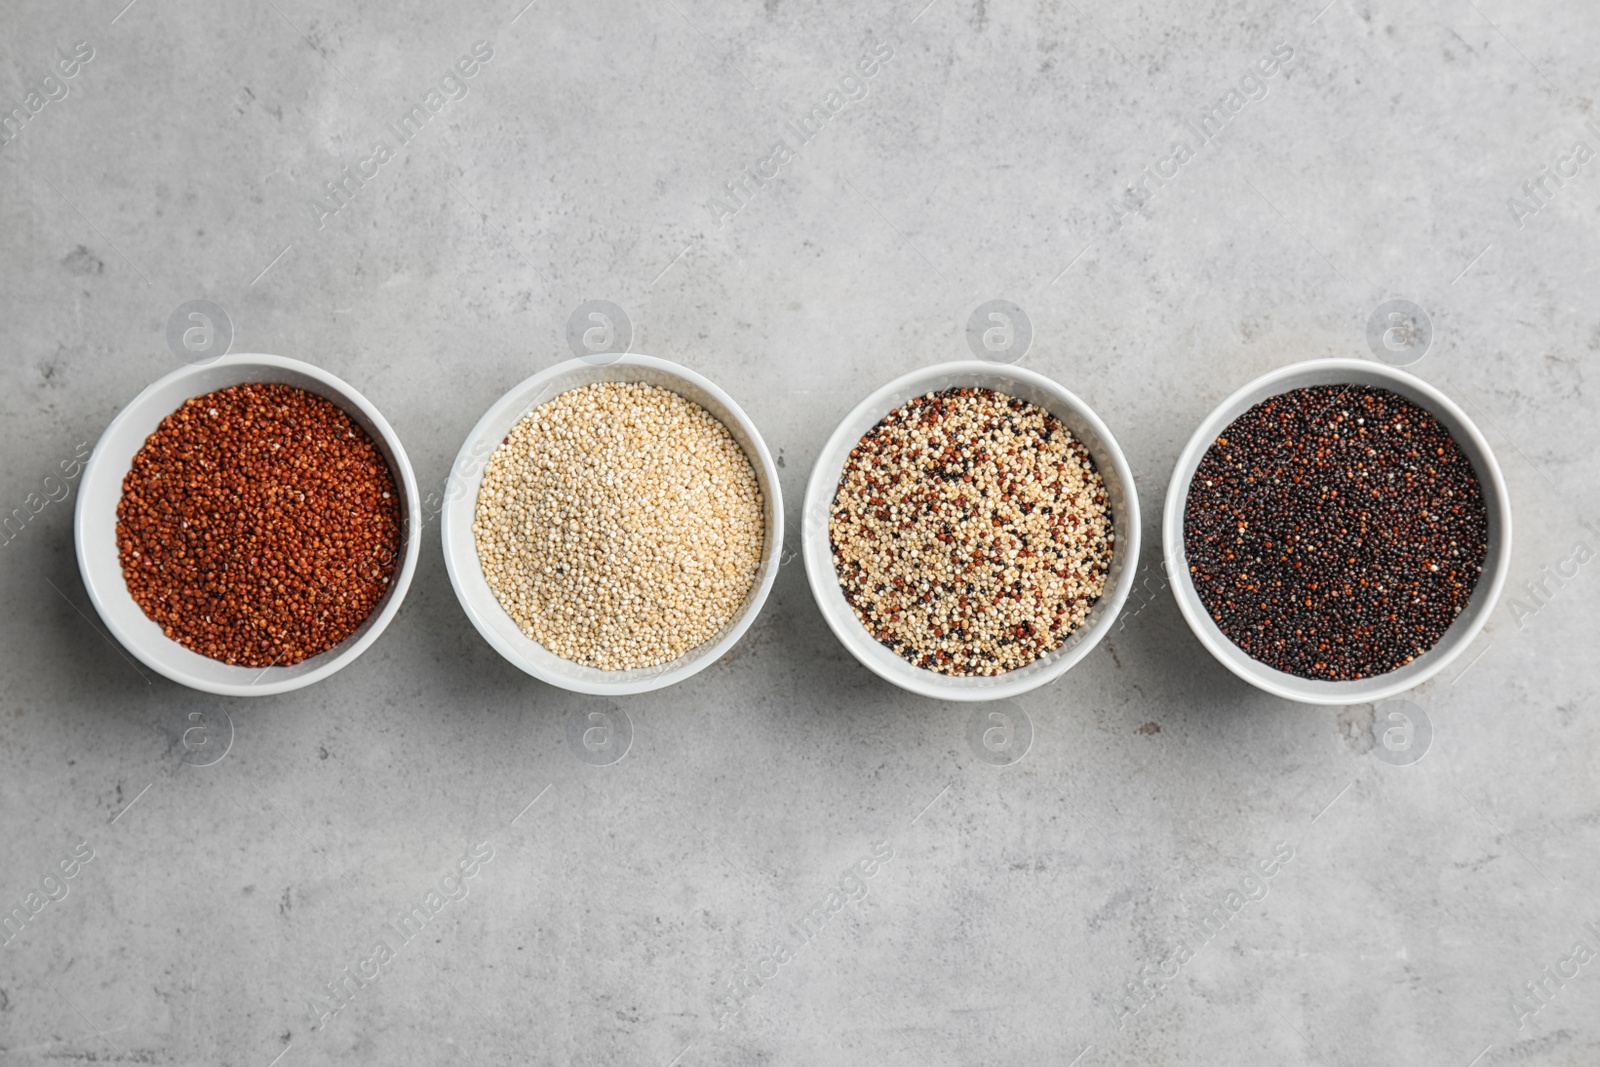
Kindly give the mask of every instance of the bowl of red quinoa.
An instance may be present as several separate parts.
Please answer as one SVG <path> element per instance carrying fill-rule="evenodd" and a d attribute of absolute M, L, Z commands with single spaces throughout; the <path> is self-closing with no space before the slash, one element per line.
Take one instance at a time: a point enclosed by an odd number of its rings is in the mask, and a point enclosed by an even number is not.
<path fill-rule="evenodd" d="M 934 365 L 900 377 L 875 390 L 846 415 L 819 454 L 806 489 L 802 542 L 807 574 L 818 607 L 839 640 L 869 671 L 916 694 L 955 701 L 988 701 L 1013 697 L 1055 680 L 1084 658 L 1110 629 L 1133 585 L 1140 540 L 1138 501 L 1131 468 L 1105 423 L 1076 395 L 1039 373 L 976 360 Z"/>
<path fill-rule="evenodd" d="M 205 365 L 182 368 L 148 386 L 115 417 L 99 439 L 83 477 L 75 515 L 75 543 L 81 575 L 94 606 L 116 639 L 143 664 L 173 681 L 208 693 L 261 697 L 310 685 L 345 667 L 375 642 L 398 611 L 416 567 L 421 531 L 420 502 L 414 475 L 398 436 L 377 409 L 346 382 L 311 364 L 275 355 L 235 354 Z"/>
<path fill-rule="evenodd" d="M 1367 703 L 1397 695 L 1433 677 L 1467 648 L 1486 621 L 1506 579 L 1511 549 L 1511 507 L 1503 477 L 1486 439 L 1463 411 L 1439 389 L 1401 370 L 1359 359 L 1325 359 L 1294 364 L 1256 378 L 1223 401 L 1200 425 L 1177 461 L 1163 513 L 1164 563 L 1181 613 L 1204 647 L 1234 674 L 1265 691 L 1298 702 L 1331 705 Z"/>
<path fill-rule="evenodd" d="M 667 360 L 639 354 L 609 354 L 563 361 L 515 385 L 490 408 L 466 437 L 451 469 L 441 516 L 441 540 L 452 586 L 468 618 L 490 646 L 515 667 L 549 684 L 575 692 L 614 696 L 653 691 L 686 679 L 724 657 L 754 623 L 775 581 L 782 546 L 783 508 L 776 464 L 755 425 L 727 392 L 699 373 Z"/>

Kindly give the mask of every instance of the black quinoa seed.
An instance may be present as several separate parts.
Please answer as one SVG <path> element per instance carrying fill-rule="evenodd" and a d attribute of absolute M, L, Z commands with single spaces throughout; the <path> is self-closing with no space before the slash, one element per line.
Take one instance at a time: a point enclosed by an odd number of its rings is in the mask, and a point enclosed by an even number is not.
<path fill-rule="evenodd" d="M 1281 671 L 1308 679 L 1355 680 L 1396 670 L 1433 648 L 1465 606 L 1481 575 L 1487 549 L 1487 511 L 1475 472 L 1455 441 L 1433 415 L 1387 389 L 1351 385 L 1310 387 L 1275 396 L 1252 407 L 1227 427 L 1202 458 L 1187 492 L 1183 538 L 1191 577 L 1201 602 L 1225 635 L 1251 657 Z"/>

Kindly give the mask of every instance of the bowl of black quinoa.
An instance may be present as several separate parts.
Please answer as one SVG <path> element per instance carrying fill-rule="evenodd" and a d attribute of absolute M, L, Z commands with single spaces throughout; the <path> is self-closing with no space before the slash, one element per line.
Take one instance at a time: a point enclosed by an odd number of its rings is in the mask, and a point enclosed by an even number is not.
<path fill-rule="evenodd" d="M 1511 509 L 1503 477 L 1483 434 L 1446 394 L 1404 371 L 1359 359 L 1327 359 L 1290 365 L 1258 378 L 1228 397 L 1202 423 L 1177 461 L 1162 517 L 1165 563 L 1180 612 L 1203 645 L 1230 671 L 1267 692 L 1300 702 L 1333 705 L 1374 702 L 1407 690 L 1435 675 L 1462 652 L 1482 628 L 1507 577 L 1511 543 Z"/>
<path fill-rule="evenodd" d="M 834 633 L 858 661 L 883 679 L 917 694 L 960 702 L 1012 698 L 1058 678 L 1085 657 L 1113 625 L 1135 579 L 1141 527 L 1132 470 L 1106 425 L 1083 400 L 1047 377 L 1032 371 L 975 360 L 932 365 L 896 379 L 875 390 L 846 415 L 819 454 L 805 492 L 802 549 L 813 596 Z"/>

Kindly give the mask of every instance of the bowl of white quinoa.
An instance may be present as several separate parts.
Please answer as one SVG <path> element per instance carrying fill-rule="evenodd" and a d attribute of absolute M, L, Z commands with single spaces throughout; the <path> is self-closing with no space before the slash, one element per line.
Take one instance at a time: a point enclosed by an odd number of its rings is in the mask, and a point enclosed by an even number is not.
<path fill-rule="evenodd" d="M 1014 697 L 1058 678 L 1087 655 L 1114 625 L 1135 580 L 1140 538 L 1138 501 L 1131 468 L 1105 423 L 1079 397 L 1037 372 L 979 361 L 939 364 L 907 374 L 872 392 L 846 416 L 818 455 L 803 505 L 803 556 L 814 598 L 836 636 L 862 664 L 889 682 L 924 696 L 957 701 L 989 701 Z"/>
<path fill-rule="evenodd" d="M 568 360 L 523 381 L 494 404 L 468 435 L 451 470 L 441 514 L 441 539 L 451 584 L 469 619 L 494 649 L 524 672 L 563 689 L 602 696 L 645 692 L 679 682 L 715 662 L 735 644 L 759 614 L 778 570 L 783 514 L 775 463 L 755 426 L 729 395 L 702 375 L 666 360 L 633 353 Z"/>

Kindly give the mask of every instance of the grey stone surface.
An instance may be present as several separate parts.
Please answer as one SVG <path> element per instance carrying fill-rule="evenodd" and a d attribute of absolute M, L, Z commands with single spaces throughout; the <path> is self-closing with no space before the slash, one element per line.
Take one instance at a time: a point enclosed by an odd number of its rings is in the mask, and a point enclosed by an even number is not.
<path fill-rule="evenodd" d="M 40 508 L 0 554 L 0 909 L 18 907 L 80 842 L 94 857 L 0 951 L 0 1063 L 309 1064 L 338 1063 L 829 1064 L 1592 1064 L 1600 1061 L 1600 961 L 1568 962 L 1578 940 L 1600 950 L 1600 781 L 1594 564 L 1560 584 L 1545 577 L 1596 522 L 1597 223 L 1599 152 L 1600 7 L 1576 1 L 1057 3 L 611 2 L 373 3 L 7 0 L 0 21 L 0 109 L 22 107 L 61 53 L 86 40 L 94 54 L 1 148 L 0 511 Z M 312 360 L 351 381 L 388 414 L 431 491 L 479 414 L 512 383 L 567 356 L 568 314 L 591 298 L 627 309 L 637 350 L 681 361 L 725 385 L 765 431 L 795 504 L 822 440 L 859 396 L 905 369 L 965 355 L 967 317 L 996 297 L 1025 308 L 1035 336 L 1022 364 L 1058 378 L 1097 407 L 1138 467 L 1151 568 L 1168 470 L 1196 422 L 1245 379 L 1301 357 L 1366 354 L 1367 317 L 1388 298 L 1413 299 L 1432 316 L 1432 349 L 1410 369 L 1460 399 L 1498 449 L 1519 523 L 1511 588 L 1468 661 L 1408 695 L 1434 725 L 1427 758 L 1402 767 L 1375 758 L 1383 710 L 1296 707 L 1252 691 L 1206 656 L 1155 576 L 1118 633 L 1060 682 L 1018 701 L 1034 731 L 1023 759 L 996 767 L 968 749 L 969 709 L 907 697 L 859 668 L 823 626 L 797 561 L 784 568 L 762 619 L 725 662 L 668 691 L 605 705 L 540 686 L 499 659 L 467 624 L 448 585 L 434 524 L 404 612 L 362 660 L 315 688 L 255 701 L 209 699 L 135 668 L 97 629 L 71 549 L 72 503 L 44 481 L 147 383 L 181 364 L 165 342 L 168 315 L 186 300 L 211 299 L 231 316 L 234 348 Z M 473 847 L 488 842 L 494 857 L 348 1006 L 318 1026 L 309 1005 Z M 1190 960 L 1173 956 L 1192 927 L 1280 845 L 1294 854 Z M 494 55 L 407 145 L 386 131 L 481 40 Z M 631 749 L 608 767 L 575 758 L 567 723 L 593 709 L 629 717 Z M 789 130 L 878 44 L 894 55 L 806 144 Z M 1283 43 L 1294 57 L 1250 96 L 1208 144 L 1188 128 Z M 385 137 L 396 150 L 334 214 L 310 204 Z M 198 767 L 181 738 L 194 711 L 232 738 L 224 759 Z M 879 842 L 894 853 L 836 915 L 826 893 Z M 707 202 L 769 158 L 777 174 L 721 219 Z M 828 922 L 781 967 L 766 955 L 820 901 Z M 1174 174 L 1129 211 L 1122 191 L 1155 166 Z M 752 997 L 724 1020 L 728 986 L 749 972 Z M 1513 209 L 1546 166 L 1569 176 Z"/>

